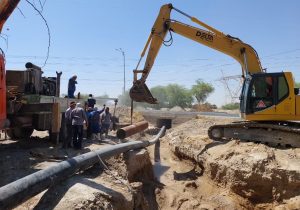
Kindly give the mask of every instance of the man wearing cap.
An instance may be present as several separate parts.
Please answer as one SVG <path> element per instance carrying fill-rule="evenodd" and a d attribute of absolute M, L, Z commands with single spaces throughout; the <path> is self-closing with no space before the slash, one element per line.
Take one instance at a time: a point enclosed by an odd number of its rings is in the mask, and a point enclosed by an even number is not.
<path fill-rule="evenodd" d="M 89 96 L 87 100 L 88 106 L 89 107 L 95 108 L 94 107 L 96 103 L 96 100 L 94 99 L 92 94 L 89 94 Z"/>
<path fill-rule="evenodd" d="M 85 122 L 87 127 L 88 125 L 88 120 L 85 112 L 80 103 L 77 103 L 75 108 L 72 110 L 71 115 L 72 120 L 73 136 L 73 144 L 75 149 L 80 149 L 82 148 L 83 130 L 83 125 Z"/>
<path fill-rule="evenodd" d="M 73 133 L 72 132 L 72 122 L 71 113 L 74 108 L 75 108 L 76 104 L 73 100 L 71 103 L 70 101 L 69 107 L 66 111 L 65 114 L 65 118 L 67 134 L 65 138 L 63 140 L 63 148 L 67 148 L 72 146 L 72 144 L 71 142 Z"/>

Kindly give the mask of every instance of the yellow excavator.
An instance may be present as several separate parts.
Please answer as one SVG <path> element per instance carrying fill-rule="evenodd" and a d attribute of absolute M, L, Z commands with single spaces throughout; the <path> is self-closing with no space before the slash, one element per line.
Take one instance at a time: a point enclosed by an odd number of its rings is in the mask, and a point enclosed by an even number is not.
<path fill-rule="evenodd" d="M 133 85 L 130 90 L 130 96 L 133 101 L 140 102 L 145 102 L 153 104 L 157 103 L 157 99 L 153 97 L 145 83 L 162 44 L 166 44 L 165 38 L 168 33 L 176 33 L 211 48 L 226 54 L 230 56 L 239 62 L 242 68 L 243 86 L 240 98 L 240 107 L 241 117 L 246 121 L 241 121 L 223 125 L 215 125 L 209 128 L 208 133 L 209 137 L 215 140 L 222 141 L 237 139 L 244 141 L 262 142 L 272 146 L 283 146 L 300 147 L 300 124 L 295 121 L 300 121 L 300 100 L 299 89 L 295 88 L 295 84 L 293 76 L 291 72 L 268 73 L 262 68 L 260 60 L 257 53 L 254 48 L 235 37 L 225 34 L 176 8 L 171 4 L 167 4 L 162 6 L 141 55 L 140 59 L 134 72 L 134 78 Z M 201 28 L 194 27 L 170 18 L 172 9 L 187 17 L 193 22 L 201 26 Z M 143 70 L 138 70 L 139 65 L 147 50 L 148 52 Z M 138 80 L 138 73 L 142 76 Z"/>

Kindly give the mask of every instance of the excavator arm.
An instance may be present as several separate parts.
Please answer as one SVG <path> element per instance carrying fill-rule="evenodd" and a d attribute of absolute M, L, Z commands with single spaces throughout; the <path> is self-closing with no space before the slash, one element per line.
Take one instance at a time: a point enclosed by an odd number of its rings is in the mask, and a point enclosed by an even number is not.
<path fill-rule="evenodd" d="M 147 42 L 141 54 L 141 57 L 135 70 L 134 71 L 134 79 L 132 88 L 130 90 L 130 96 L 134 101 L 141 102 L 145 102 L 153 104 L 157 103 L 157 101 L 152 95 L 145 83 L 155 61 L 157 55 L 162 45 L 162 44 L 167 45 L 169 41 L 165 41 L 165 38 L 168 32 L 174 32 L 192 40 L 230 56 L 239 62 L 242 68 L 242 72 L 243 76 L 255 73 L 263 72 L 259 58 L 255 50 L 249 45 L 243 42 L 239 39 L 225 34 L 193 17 L 173 7 L 172 4 L 162 5 L 159 14 L 154 24 Z M 170 16 L 172 9 L 182 14 L 187 17 L 193 22 L 201 26 L 201 29 L 171 19 Z M 143 70 L 137 70 L 139 65 L 147 50 L 148 52 Z M 142 74 L 140 79 L 137 78 L 138 74 Z"/>

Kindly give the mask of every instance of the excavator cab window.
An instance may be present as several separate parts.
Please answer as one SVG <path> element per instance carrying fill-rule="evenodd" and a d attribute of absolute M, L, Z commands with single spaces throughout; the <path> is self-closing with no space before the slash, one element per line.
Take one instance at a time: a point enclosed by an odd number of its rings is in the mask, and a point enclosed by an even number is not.
<path fill-rule="evenodd" d="M 269 73 L 265 74 L 261 74 L 253 75 L 252 80 L 250 84 L 248 96 L 248 112 L 252 113 L 255 112 L 263 110 L 277 104 L 283 100 L 287 97 L 289 93 L 287 81 L 286 80 L 284 74 L 278 73 Z"/>
<path fill-rule="evenodd" d="M 283 75 L 278 77 L 278 88 L 277 101 L 280 102 L 286 98 L 288 96 L 289 92 L 289 88 L 286 80 L 284 76 Z"/>
<path fill-rule="evenodd" d="M 273 78 L 271 76 L 268 76 L 264 77 L 254 77 L 253 80 L 252 84 L 250 88 L 250 106 L 253 112 L 257 111 L 262 110 L 271 106 L 274 104 L 273 82 Z"/>

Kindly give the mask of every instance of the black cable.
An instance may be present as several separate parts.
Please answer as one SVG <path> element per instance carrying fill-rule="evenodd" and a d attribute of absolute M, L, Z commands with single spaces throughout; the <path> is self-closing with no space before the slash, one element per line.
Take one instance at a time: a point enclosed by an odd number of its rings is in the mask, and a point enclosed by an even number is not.
<path fill-rule="evenodd" d="M 0 36 L 5 42 L 6 44 L 6 52 L 8 48 L 8 36 L 5 34 L 1 33 Z M 2 50 L 2 49 L 1 48 L 1 50 Z"/>
<path fill-rule="evenodd" d="M 17 8 L 18 10 L 23 17 L 26 18 L 24 14 L 20 8 L 18 6 Z"/>
<path fill-rule="evenodd" d="M 169 30 L 170 38 L 168 41 L 166 41 L 164 39 L 163 44 L 164 44 L 164 46 L 169 47 L 173 44 L 173 37 L 172 36 L 171 30 Z M 170 42 L 170 43 L 169 42 Z M 169 44 L 168 43 L 169 43 Z"/>
<path fill-rule="evenodd" d="M 1 47 L 0 50 L 0 54 L 3 56 L 4 64 L 6 64 L 5 54 L 3 50 L 2 49 Z"/>
<path fill-rule="evenodd" d="M 25 1 L 32 6 L 34 10 L 38 12 L 38 13 L 42 18 L 44 21 L 47 28 L 48 34 L 48 45 L 46 58 L 42 67 L 42 68 L 45 67 L 46 64 L 49 57 L 50 48 L 51 42 L 51 38 L 50 29 L 46 20 L 39 10 L 28 0 Z"/>

